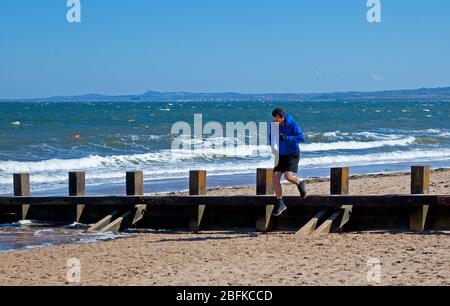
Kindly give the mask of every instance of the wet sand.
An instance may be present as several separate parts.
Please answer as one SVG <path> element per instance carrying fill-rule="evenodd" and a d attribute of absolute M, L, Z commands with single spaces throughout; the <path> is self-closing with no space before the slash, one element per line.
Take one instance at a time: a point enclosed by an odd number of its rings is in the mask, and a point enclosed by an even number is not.
<path fill-rule="evenodd" d="M 450 285 L 450 233 L 427 233 L 423 234 L 384 232 L 334 234 L 317 238 L 296 236 L 292 233 L 278 233 L 261 234 L 243 231 L 239 232 L 210 232 L 197 234 L 170 232 L 153 232 L 126 238 L 90 244 L 72 244 L 25 251 L 13 251 L 0 254 L 0 285 L 67 285 L 67 259 L 78 258 L 81 264 L 81 285 L 372 285 Z M 352 194 L 370 194 L 409 193 L 409 175 L 404 174 L 353 177 L 350 183 Z M 430 193 L 441 194 L 450 194 L 450 170 L 440 170 L 432 172 Z M 324 194 L 329 193 L 329 182 L 325 179 L 308 182 L 309 193 Z M 223 195 L 256 193 L 254 188 L 211 190 L 210 194 Z M 368 282 L 367 276 L 374 262 L 379 262 L 374 271 L 380 271 L 380 281 Z M 293 186 L 284 186 L 288 194 L 296 194 Z"/>

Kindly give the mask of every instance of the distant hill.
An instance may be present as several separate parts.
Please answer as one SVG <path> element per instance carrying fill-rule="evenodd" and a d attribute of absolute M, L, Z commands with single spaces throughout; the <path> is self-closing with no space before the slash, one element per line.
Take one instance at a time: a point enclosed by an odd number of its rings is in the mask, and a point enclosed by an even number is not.
<path fill-rule="evenodd" d="M 355 91 L 347 92 L 317 93 L 277 93 L 255 94 L 246 94 L 229 92 L 221 93 L 204 93 L 182 92 L 167 92 L 149 91 L 141 95 L 130 95 L 112 96 L 95 94 L 91 94 L 75 96 L 58 96 L 45 98 L 27 99 L 7 99 L 0 100 L 0 102 L 185 102 L 189 101 L 196 102 L 222 102 L 253 101 L 257 102 L 284 101 L 337 101 L 368 100 L 443 100 L 450 101 L 450 87 L 442 87 L 438 88 L 427 88 L 403 90 L 394 90 L 367 92 L 359 92 Z"/>

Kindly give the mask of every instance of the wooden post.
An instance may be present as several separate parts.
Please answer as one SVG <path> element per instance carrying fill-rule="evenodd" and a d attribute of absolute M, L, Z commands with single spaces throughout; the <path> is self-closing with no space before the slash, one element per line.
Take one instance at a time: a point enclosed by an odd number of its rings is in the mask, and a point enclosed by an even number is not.
<path fill-rule="evenodd" d="M 85 172 L 69 172 L 69 196 L 85 196 Z M 71 212 L 70 218 L 77 223 L 79 223 L 81 219 L 83 211 L 85 206 L 83 204 L 79 204 L 73 212 Z M 75 215 L 72 214 L 75 213 Z"/>
<path fill-rule="evenodd" d="M 317 236 L 334 232 L 341 230 L 345 224 L 349 221 L 353 206 L 351 205 L 344 205 L 331 215 L 327 220 L 322 223 L 319 228 L 314 231 L 313 235 Z M 344 195 L 349 194 L 349 172 L 350 172 L 348 167 L 341 168 L 332 168 L 330 176 L 330 193 L 333 195 Z"/>
<path fill-rule="evenodd" d="M 14 196 L 21 197 L 26 196 L 30 196 L 30 175 L 27 173 L 22 173 L 18 174 L 13 174 Z M 30 206 L 31 205 L 22 205 L 18 212 L 19 218 L 21 220 L 26 220 Z"/>
<path fill-rule="evenodd" d="M 340 195 L 349 194 L 349 169 L 350 168 L 347 167 L 343 168 L 333 168 L 331 169 L 330 180 L 330 194 L 333 195 Z"/>
<path fill-rule="evenodd" d="M 126 184 L 127 196 L 139 196 L 144 195 L 144 176 L 142 171 L 136 171 L 134 172 L 127 172 L 126 179 Z M 127 228 L 135 224 L 142 219 L 147 207 L 146 205 L 136 205 L 134 210 L 130 211 L 131 220 L 126 219 L 121 228 Z"/>
<path fill-rule="evenodd" d="M 411 194 L 429 194 L 430 176 L 430 166 L 412 166 L 411 171 Z M 410 215 L 410 229 L 416 231 L 421 232 L 425 230 L 426 222 L 429 206 L 423 205 L 425 206 L 420 206 L 411 208 Z"/>
<path fill-rule="evenodd" d="M 207 185 L 206 181 L 207 173 L 208 172 L 200 170 L 201 171 L 190 171 L 189 178 L 189 195 L 206 195 L 207 191 Z M 205 205 L 194 206 L 191 218 L 189 222 L 189 229 L 194 232 L 198 232 L 200 230 L 203 216 L 205 209 Z"/>
<path fill-rule="evenodd" d="M 256 195 L 274 195 L 273 177 L 274 173 L 273 169 L 257 169 L 256 182 Z M 263 232 L 267 232 L 270 228 L 272 226 L 271 221 L 272 213 L 273 215 L 274 205 L 268 205 L 261 208 L 258 213 L 256 227 L 257 231 Z"/>
<path fill-rule="evenodd" d="M 142 195 L 144 194 L 143 173 L 142 171 L 137 171 L 133 172 L 127 172 L 126 175 L 126 194 L 129 196 L 135 196 Z"/>

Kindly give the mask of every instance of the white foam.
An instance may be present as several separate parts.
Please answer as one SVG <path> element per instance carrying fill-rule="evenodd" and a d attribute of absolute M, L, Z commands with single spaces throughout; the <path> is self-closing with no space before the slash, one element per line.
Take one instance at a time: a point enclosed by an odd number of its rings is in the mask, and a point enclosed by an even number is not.
<path fill-rule="evenodd" d="M 420 132 L 424 132 L 428 134 L 435 134 L 432 136 L 443 137 L 448 137 L 450 136 L 450 132 L 448 130 L 434 129 L 427 129 L 429 130 L 421 131 L 417 131 Z"/>
<path fill-rule="evenodd" d="M 318 143 L 306 144 L 302 145 L 302 151 L 307 152 L 329 151 L 336 150 L 356 150 L 376 148 L 384 147 L 389 146 L 394 146 L 403 147 L 411 145 L 415 143 L 416 139 L 415 137 L 408 137 L 404 138 L 391 140 L 383 140 L 367 142 L 349 141 L 345 141 L 329 143 Z"/>
<path fill-rule="evenodd" d="M 56 244 L 50 243 L 42 243 L 44 244 L 33 245 L 29 245 L 24 247 L 25 250 L 29 250 L 38 249 L 54 246 Z M 12 249 L 11 251 L 13 251 Z"/>
<path fill-rule="evenodd" d="M 333 131 L 321 133 L 307 133 L 307 136 L 310 137 L 323 136 L 327 138 L 343 140 L 347 141 L 358 140 L 358 141 L 363 140 L 371 141 L 372 140 L 381 140 L 398 139 L 404 137 L 404 136 L 397 134 L 393 133 L 393 130 L 390 134 L 371 132 L 367 131 L 348 133 L 350 132 L 342 132 L 338 130 L 337 131 Z"/>
<path fill-rule="evenodd" d="M 323 136 L 328 137 L 337 137 L 340 133 L 340 135 L 344 135 L 339 131 L 332 131 L 334 132 L 329 132 L 323 133 Z"/>
<path fill-rule="evenodd" d="M 300 165 L 308 167 L 316 166 L 327 167 L 334 164 L 347 164 L 348 166 L 365 165 L 374 165 L 388 163 L 410 162 L 412 161 L 417 162 L 439 160 L 445 160 L 450 159 L 450 149 L 439 149 L 437 150 L 421 150 L 399 151 L 384 153 L 378 153 L 358 155 L 345 155 L 329 156 L 306 158 L 300 161 Z"/>
<path fill-rule="evenodd" d="M 53 233 L 51 234 L 55 233 L 55 230 L 53 229 L 43 229 L 45 230 L 40 230 L 36 231 L 33 235 L 37 237 L 41 237 L 48 236 L 48 234 Z"/>
<path fill-rule="evenodd" d="M 15 223 L 18 223 L 16 224 L 21 226 L 26 225 L 32 225 L 33 223 L 33 221 L 31 220 L 21 220 Z"/>
<path fill-rule="evenodd" d="M 113 233 L 114 232 L 103 232 L 105 233 L 85 234 L 84 233 L 85 237 L 80 239 L 77 243 L 83 244 L 87 244 L 99 241 L 115 240 L 117 238 L 122 237 L 118 235 Z"/>
<path fill-rule="evenodd" d="M 84 229 L 88 227 L 87 225 L 75 222 L 71 224 L 65 226 L 66 229 Z"/>
<path fill-rule="evenodd" d="M 154 163 L 173 163 L 201 158 L 209 159 L 224 156 L 242 158 L 255 155 L 258 151 L 263 154 L 270 155 L 270 148 L 266 146 L 262 147 L 258 146 L 240 146 L 230 147 L 228 146 L 223 148 L 203 148 L 192 150 L 170 150 L 152 153 L 129 155 L 119 155 L 103 157 L 91 155 L 87 157 L 76 159 L 56 159 L 32 162 L 4 161 L 0 162 L 0 170 L 9 174 L 18 172 L 61 171 L 67 171 L 81 169 L 85 170 L 117 167 L 128 168 L 126 167 Z"/>
<path fill-rule="evenodd" d="M 438 134 L 442 132 L 440 129 L 430 129 L 426 130 L 427 133 L 431 133 Z"/>

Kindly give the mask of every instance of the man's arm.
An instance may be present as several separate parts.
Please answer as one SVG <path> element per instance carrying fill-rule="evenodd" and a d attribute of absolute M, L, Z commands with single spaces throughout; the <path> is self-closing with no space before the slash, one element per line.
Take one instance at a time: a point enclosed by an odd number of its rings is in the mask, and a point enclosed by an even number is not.
<path fill-rule="evenodd" d="M 301 143 L 305 142 L 305 137 L 304 133 L 300 127 L 295 121 L 293 124 L 293 135 L 291 136 L 285 136 L 286 141 L 293 143 Z"/>

